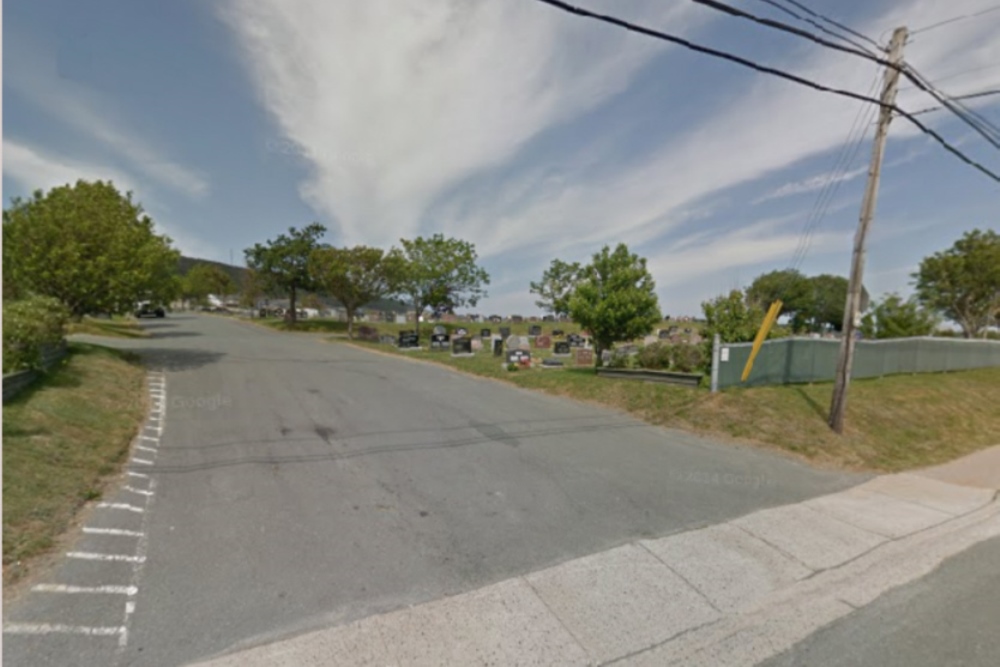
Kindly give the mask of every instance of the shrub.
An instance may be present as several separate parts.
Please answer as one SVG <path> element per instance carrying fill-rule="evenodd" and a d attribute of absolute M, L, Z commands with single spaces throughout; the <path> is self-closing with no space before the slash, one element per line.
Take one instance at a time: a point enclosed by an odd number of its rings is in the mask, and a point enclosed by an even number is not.
<path fill-rule="evenodd" d="M 605 365 L 609 368 L 616 368 L 621 369 L 630 367 L 630 355 L 623 351 L 619 350 L 612 350 L 610 353 L 609 358 Z"/>
<path fill-rule="evenodd" d="M 69 314 L 66 308 L 59 300 L 50 297 L 32 296 L 23 300 L 3 302 L 3 373 L 29 368 L 40 369 L 43 346 L 58 344 L 63 338 Z"/>
<path fill-rule="evenodd" d="M 671 365 L 674 371 L 689 373 L 699 370 L 705 362 L 704 355 L 700 346 L 686 343 L 671 346 L 670 353 Z"/>
<path fill-rule="evenodd" d="M 648 345 L 640 349 L 636 358 L 637 365 L 642 368 L 653 370 L 665 370 L 669 368 L 671 364 L 671 346 L 656 342 Z"/>

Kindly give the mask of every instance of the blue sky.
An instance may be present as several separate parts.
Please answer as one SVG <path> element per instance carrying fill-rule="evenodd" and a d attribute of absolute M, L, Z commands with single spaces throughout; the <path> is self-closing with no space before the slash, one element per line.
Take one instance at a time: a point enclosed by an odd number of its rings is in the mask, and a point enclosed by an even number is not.
<path fill-rule="evenodd" d="M 536 313 L 528 288 L 553 258 L 584 260 L 603 245 L 622 241 L 649 260 L 664 313 L 699 315 L 701 301 L 748 282 L 760 272 L 789 266 L 812 207 L 861 105 L 523 0 L 491 1 L 427 0 L 244 0 L 147 2 L 48 0 L 6 0 L 3 15 L 3 200 L 82 178 L 108 178 L 134 194 L 185 255 L 242 263 L 243 249 L 291 227 L 321 221 L 331 244 L 393 245 L 402 237 L 440 232 L 473 241 L 494 281 L 478 311 Z M 947 247 L 968 228 L 1000 228 L 1000 186 L 962 163 L 898 118 L 892 124 L 865 281 L 871 293 L 910 292 L 910 274 L 923 256 Z M 679 0 L 585 0 L 583 6 L 629 18 L 837 86 L 867 93 L 878 74 L 873 64 Z M 917 34 L 906 48 L 907 60 L 953 96 L 1000 87 L 999 10 Z M 884 43 L 896 25 L 918 28 L 992 7 L 996 0 L 810 0 L 809 5 Z M 867 138 L 848 167 L 800 267 L 805 273 L 847 273 L 870 147 Z M 1000 172 L 1000 154 L 946 112 L 921 117 L 971 155 Z M 927 95 L 903 86 L 897 102 L 911 111 L 934 105 Z M 1000 96 L 983 98 L 975 106 L 983 116 L 1000 123 Z M 760 0 L 732 1 L 749 11 L 790 21 Z"/>

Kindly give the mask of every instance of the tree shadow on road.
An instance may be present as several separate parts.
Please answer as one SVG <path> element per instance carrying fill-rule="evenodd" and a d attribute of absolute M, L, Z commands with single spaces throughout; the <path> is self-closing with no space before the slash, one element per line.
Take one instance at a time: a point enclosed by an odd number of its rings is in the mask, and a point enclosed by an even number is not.
<path fill-rule="evenodd" d="M 136 351 L 146 366 L 154 370 L 177 371 L 193 370 L 219 362 L 226 354 L 221 352 L 193 349 L 159 348 L 144 347 Z"/>

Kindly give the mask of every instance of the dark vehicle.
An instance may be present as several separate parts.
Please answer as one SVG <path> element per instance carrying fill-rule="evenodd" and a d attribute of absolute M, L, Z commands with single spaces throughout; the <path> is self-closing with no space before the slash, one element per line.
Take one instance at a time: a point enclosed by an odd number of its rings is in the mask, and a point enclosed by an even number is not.
<path fill-rule="evenodd" d="M 165 317 L 165 309 L 161 306 L 154 306 L 151 302 L 145 301 L 147 302 L 140 302 L 135 313 L 136 318 L 154 316 L 158 318 L 162 318 Z"/>

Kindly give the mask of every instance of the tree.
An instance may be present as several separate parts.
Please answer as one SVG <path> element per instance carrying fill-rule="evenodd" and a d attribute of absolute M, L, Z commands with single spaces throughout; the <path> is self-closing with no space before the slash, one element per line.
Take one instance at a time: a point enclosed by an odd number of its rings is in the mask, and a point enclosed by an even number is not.
<path fill-rule="evenodd" d="M 388 254 L 378 248 L 356 246 L 352 248 L 341 248 L 327 247 L 314 250 L 309 259 L 309 269 L 315 283 L 339 301 L 346 311 L 349 338 L 353 338 L 353 322 L 359 308 L 394 292 L 399 275 L 399 254 L 392 252 Z"/>
<path fill-rule="evenodd" d="M 767 313 L 763 307 L 754 304 L 739 290 L 733 290 L 728 294 L 721 295 L 711 300 L 701 303 L 706 323 L 702 331 L 703 341 L 702 346 L 703 358 L 708 364 L 711 360 L 714 335 L 719 334 L 721 341 L 725 343 L 750 342 L 754 341 Z M 786 337 L 790 334 L 786 328 L 775 325 L 768 331 L 767 340 Z"/>
<path fill-rule="evenodd" d="M 35 294 L 56 298 L 63 303 L 74 319 L 93 313 L 122 314 L 132 312 L 138 301 L 148 299 L 165 303 L 175 296 L 176 282 L 174 278 L 179 256 L 168 237 L 156 234 L 153 222 L 129 193 L 121 195 L 111 182 L 78 180 L 76 184 L 56 187 L 45 193 L 38 189 L 28 201 L 16 197 L 3 213 L 3 277 L 6 293 Z M 14 286 L 8 293 L 6 285 Z"/>
<path fill-rule="evenodd" d="M 265 282 L 254 269 L 247 269 L 243 274 L 240 287 L 240 306 L 253 309 L 257 307 L 258 300 L 264 296 L 265 292 Z"/>
<path fill-rule="evenodd" d="M 975 338 L 999 317 L 1000 311 L 1000 234 L 991 230 L 983 232 L 977 229 L 966 233 L 950 248 L 923 259 L 917 272 L 911 276 L 916 279 L 917 298 L 924 306 L 941 314 L 959 324 L 966 338 Z"/>
<path fill-rule="evenodd" d="M 569 311 L 574 321 L 590 332 L 594 341 L 597 364 L 602 365 L 602 351 L 611 349 L 615 342 L 634 339 L 647 334 L 662 319 L 655 290 L 655 283 L 647 269 L 645 259 L 629 252 L 626 245 L 621 243 L 613 251 L 607 246 L 593 256 L 592 263 L 582 269 L 579 282 L 569 301 Z"/>
<path fill-rule="evenodd" d="M 581 272 L 581 266 L 578 262 L 568 263 L 557 259 L 553 259 L 548 269 L 544 271 L 540 282 L 530 282 L 530 292 L 536 294 L 541 297 L 534 303 L 540 308 L 556 316 L 569 315 L 569 301 L 573 291 L 579 281 Z"/>
<path fill-rule="evenodd" d="M 915 299 L 905 300 L 897 294 L 890 294 L 874 306 L 862 319 L 861 332 L 865 338 L 879 339 L 927 336 L 932 334 L 938 325 L 937 318 L 930 312 L 922 308 Z"/>
<path fill-rule="evenodd" d="M 842 331 L 849 282 L 845 277 L 826 274 L 822 274 L 808 278 L 812 288 L 811 301 L 802 314 L 804 322 L 808 322 L 810 331 L 821 331 L 829 326 L 837 331 Z M 861 305 L 859 312 L 867 309 L 868 295 L 867 291 L 862 287 Z"/>
<path fill-rule="evenodd" d="M 797 270 L 788 269 L 774 271 L 758 276 L 746 291 L 746 298 L 748 305 L 762 309 L 766 311 L 773 302 L 779 299 L 783 302 L 779 316 L 790 316 L 792 329 L 797 332 L 807 328 L 806 318 L 814 304 L 815 292 L 813 282 Z"/>
<path fill-rule="evenodd" d="M 293 327 L 297 321 L 296 297 L 299 290 L 314 290 L 314 284 L 308 269 L 308 263 L 311 253 L 320 246 L 318 239 L 327 229 L 319 223 L 313 223 L 300 230 L 290 226 L 288 234 L 282 234 L 273 240 L 268 240 L 265 246 L 259 243 L 245 250 L 247 264 L 267 285 L 279 288 L 288 293 L 290 306 L 288 318 Z"/>
<path fill-rule="evenodd" d="M 209 295 L 224 296 L 236 292 L 236 286 L 229 274 L 218 266 L 203 262 L 199 262 L 192 267 L 184 277 L 182 285 L 183 295 L 200 303 L 204 303 Z"/>
<path fill-rule="evenodd" d="M 490 282 L 489 274 L 476 264 L 478 257 L 473 243 L 436 234 L 429 238 L 419 237 L 413 240 L 401 239 L 402 253 L 390 253 L 393 262 L 397 264 L 398 279 L 395 292 L 410 297 L 416 316 L 416 329 L 419 336 L 421 314 L 426 306 L 436 311 L 450 310 L 467 305 L 475 307 L 479 299 L 486 296 L 485 286 Z"/>

